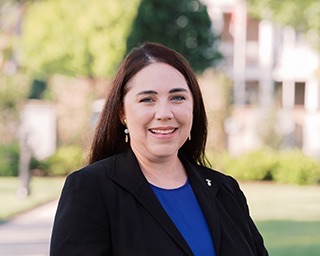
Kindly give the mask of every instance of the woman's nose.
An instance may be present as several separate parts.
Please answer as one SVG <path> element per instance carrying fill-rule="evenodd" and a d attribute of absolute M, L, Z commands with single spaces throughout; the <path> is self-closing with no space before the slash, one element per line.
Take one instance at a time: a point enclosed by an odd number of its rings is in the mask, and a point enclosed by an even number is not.
<path fill-rule="evenodd" d="M 155 118 L 159 120 L 163 120 L 172 119 L 173 117 L 173 113 L 171 108 L 169 104 L 158 104 L 155 115 Z"/>

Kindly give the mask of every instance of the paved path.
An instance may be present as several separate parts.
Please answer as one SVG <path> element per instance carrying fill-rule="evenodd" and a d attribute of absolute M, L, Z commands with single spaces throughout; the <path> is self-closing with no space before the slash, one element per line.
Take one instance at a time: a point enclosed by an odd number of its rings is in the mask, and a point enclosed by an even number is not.
<path fill-rule="evenodd" d="M 57 205 L 57 201 L 53 201 L 48 204 L 41 206 L 36 209 L 21 215 L 5 223 L 0 225 L 0 256 L 45 256 L 49 255 L 49 244 L 53 221 Z"/>

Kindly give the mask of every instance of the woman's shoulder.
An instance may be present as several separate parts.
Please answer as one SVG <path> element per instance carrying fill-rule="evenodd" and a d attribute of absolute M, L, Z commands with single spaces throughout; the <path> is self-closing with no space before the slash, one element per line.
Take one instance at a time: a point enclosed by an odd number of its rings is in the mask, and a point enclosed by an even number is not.
<path fill-rule="evenodd" d="M 214 168 L 203 166 L 199 166 L 199 167 L 205 174 L 205 175 L 209 177 L 213 180 L 219 183 L 223 186 L 234 191 L 234 190 L 239 188 L 239 186 L 237 180 L 231 176 L 219 170 L 214 169 Z"/>

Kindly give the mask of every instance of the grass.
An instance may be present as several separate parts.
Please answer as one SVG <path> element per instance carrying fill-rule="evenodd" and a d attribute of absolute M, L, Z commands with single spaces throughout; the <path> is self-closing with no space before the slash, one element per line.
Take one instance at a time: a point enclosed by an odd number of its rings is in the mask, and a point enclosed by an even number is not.
<path fill-rule="evenodd" d="M 14 177 L 0 177 L 0 223 L 5 221 L 15 216 L 16 215 L 57 198 L 60 194 L 64 180 L 64 178 L 33 177 L 30 183 L 30 187 L 31 195 L 24 199 L 19 199 L 16 195 L 17 190 L 18 186 L 18 178 Z"/>
<path fill-rule="evenodd" d="M 271 182 L 257 182 L 243 183 L 243 181 L 240 185 L 246 196 L 251 213 L 255 221 L 266 220 L 283 220 L 306 221 L 320 221 L 320 186 L 304 186 L 284 184 L 279 184 Z"/>
<path fill-rule="evenodd" d="M 241 183 L 241 187 L 246 195 L 253 219 L 255 220 L 257 226 L 263 237 L 270 256 L 315 256 L 320 255 L 320 187 L 318 186 L 307 186 L 287 185 L 264 182 L 258 182 L 254 183 Z"/>
<path fill-rule="evenodd" d="M 267 247 L 270 255 L 273 256 L 315 256 L 319 255 L 320 249 L 320 221 L 297 221 L 275 220 L 269 221 L 258 221 L 257 225 L 264 238 L 266 247 Z"/>

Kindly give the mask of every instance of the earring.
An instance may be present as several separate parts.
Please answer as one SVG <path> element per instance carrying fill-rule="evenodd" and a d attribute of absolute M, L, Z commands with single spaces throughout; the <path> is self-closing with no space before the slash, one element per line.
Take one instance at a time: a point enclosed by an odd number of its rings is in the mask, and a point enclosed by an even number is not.
<path fill-rule="evenodd" d="M 129 131 L 126 127 L 124 131 L 125 135 L 125 142 L 128 143 L 129 137 Z M 126 119 L 123 119 L 123 123 L 125 127 L 127 124 Z"/>
<path fill-rule="evenodd" d="M 189 142 L 191 139 L 191 132 L 188 137 Z"/>
<path fill-rule="evenodd" d="M 129 130 L 127 128 L 124 130 L 125 136 L 125 142 L 128 143 L 129 137 Z"/>

